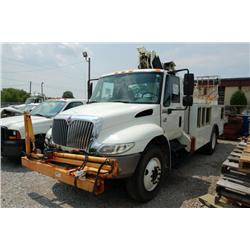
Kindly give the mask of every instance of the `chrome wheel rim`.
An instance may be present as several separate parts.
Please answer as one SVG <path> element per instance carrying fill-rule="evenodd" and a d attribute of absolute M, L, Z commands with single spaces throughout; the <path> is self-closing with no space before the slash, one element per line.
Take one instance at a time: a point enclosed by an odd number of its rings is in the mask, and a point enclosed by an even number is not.
<path fill-rule="evenodd" d="M 150 160 L 147 165 L 144 172 L 144 186 L 147 191 L 153 191 L 158 185 L 159 184 L 162 170 L 161 163 L 159 159 L 155 157 L 155 158 L 150 159 Z"/>

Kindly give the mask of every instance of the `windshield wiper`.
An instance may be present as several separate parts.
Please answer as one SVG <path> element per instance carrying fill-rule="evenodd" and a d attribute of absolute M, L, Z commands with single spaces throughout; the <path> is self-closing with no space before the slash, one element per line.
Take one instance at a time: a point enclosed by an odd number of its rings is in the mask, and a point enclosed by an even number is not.
<path fill-rule="evenodd" d="M 129 101 L 119 100 L 109 100 L 107 101 L 102 101 L 104 102 L 114 102 L 127 103 L 131 103 Z M 88 104 L 94 103 L 98 103 L 103 102 L 101 101 L 89 101 Z"/>
<path fill-rule="evenodd" d="M 131 103 L 129 101 L 119 100 L 114 100 L 110 102 L 114 102 L 127 103 Z"/>
<path fill-rule="evenodd" d="M 37 116 L 49 118 L 51 117 L 44 115 L 37 113 L 38 114 L 33 114 L 33 116 Z"/>

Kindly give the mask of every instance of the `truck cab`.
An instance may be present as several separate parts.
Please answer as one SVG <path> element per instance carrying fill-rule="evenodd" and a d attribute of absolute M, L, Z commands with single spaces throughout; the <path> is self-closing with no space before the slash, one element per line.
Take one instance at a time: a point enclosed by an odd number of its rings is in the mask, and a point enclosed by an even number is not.
<path fill-rule="evenodd" d="M 183 83 L 180 78 L 174 75 L 170 75 L 164 70 L 145 69 L 140 70 L 117 72 L 101 77 L 97 83 L 92 96 L 87 105 L 64 113 L 55 117 L 52 132 L 52 138 L 54 143 L 59 145 L 79 148 L 97 155 L 115 155 L 119 157 L 127 155 L 140 154 L 144 151 L 150 141 L 157 137 L 162 136 L 166 142 L 181 137 L 183 133 L 184 124 L 183 87 Z M 61 134 L 64 130 L 59 122 L 67 121 L 69 118 L 71 123 L 77 119 L 87 121 L 93 124 L 94 137 L 90 136 L 89 140 L 82 145 L 78 138 L 85 137 L 85 132 L 79 129 L 71 132 L 74 133 L 74 139 L 71 138 L 70 143 L 66 140 L 62 142 Z M 131 174 L 135 169 L 135 163 L 120 172 L 123 175 Z M 134 168 L 129 171 L 127 168 Z"/>

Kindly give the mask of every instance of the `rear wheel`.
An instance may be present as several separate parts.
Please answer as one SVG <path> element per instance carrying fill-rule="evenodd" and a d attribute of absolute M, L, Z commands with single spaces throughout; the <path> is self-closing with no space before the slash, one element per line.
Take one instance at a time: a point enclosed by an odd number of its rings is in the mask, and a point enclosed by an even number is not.
<path fill-rule="evenodd" d="M 161 186 L 166 171 L 166 167 L 163 155 L 160 147 L 156 145 L 152 145 L 147 148 L 143 154 L 135 172 L 134 175 L 127 180 L 126 187 L 129 195 L 134 199 L 138 201 L 145 202 L 150 200 L 154 198 L 157 194 Z"/>
<path fill-rule="evenodd" d="M 211 135 L 210 141 L 206 146 L 206 153 L 211 155 L 215 151 L 217 144 L 217 136 L 218 138 L 217 133 L 215 128 L 214 128 Z"/>

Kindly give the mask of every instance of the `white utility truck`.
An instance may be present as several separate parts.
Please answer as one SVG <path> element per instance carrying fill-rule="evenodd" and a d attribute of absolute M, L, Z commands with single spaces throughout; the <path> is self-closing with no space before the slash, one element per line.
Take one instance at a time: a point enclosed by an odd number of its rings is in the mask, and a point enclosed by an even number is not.
<path fill-rule="evenodd" d="M 54 118 L 52 130 L 48 132 L 46 140 L 47 148 L 43 154 L 38 154 L 34 147 L 22 160 L 22 165 L 66 183 L 97 194 L 104 191 L 104 180 L 108 178 L 126 178 L 126 185 L 129 195 L 133 198 L 140 201 L 148 201 L 155 197 L 161 186 L 167 169 L 171 169 L 172 163 L 180 151 L 191 153 L 204 146 L 210 155 L 215 149 L 218 136 L 223 133 L 224 117 L 224 107 L 217 104 L 218 78 L 202 78 L 195 82 L 194 77 L 187 69 L 175 70 L 175 64 L 171 62 L 162 64 L 155 53 L 149 52 L 144 49 L 139 49 L 139 69 L 117 72 L 100 77 L 96 85 L 88 104 L 59 114 Z M 177 75 L 181 72 L 186 72 L 183 80 Z M 27 117 L 27 129 L 31 124 L 29 117 Z M 26 139 L 29 144 L 31 136 L 27 133 Z"/>

